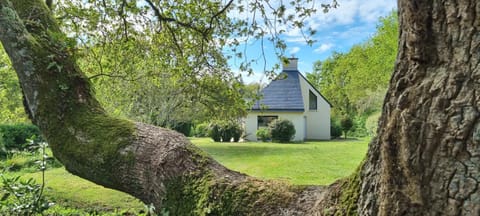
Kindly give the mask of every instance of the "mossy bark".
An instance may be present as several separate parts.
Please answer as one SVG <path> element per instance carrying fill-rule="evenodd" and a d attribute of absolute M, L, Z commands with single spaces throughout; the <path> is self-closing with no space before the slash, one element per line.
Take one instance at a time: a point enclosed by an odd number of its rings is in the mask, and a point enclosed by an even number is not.
<path fill-rule="evenodd" d="M 282 212 L 296 212 L 300 214 L 308 208 L 306 204 L 294 204 L 298 199 L 303 197 L 302 191 L 287 184 L 261 181 L 227 169 L 219 164 L 193 145 L 182 135 L 170 130 L 110 117 L 105 112 L 93 95 L 90 84 L 76 63 L 73 48 L 67 43 L 68 39 L 60 30 L 43 0 L 0 0 L 0 39 L 12 61 L 22 86 L 28 111 L 33 121 L 40 129 L 52 148 L 53 153 L 65 166 L 68 171 L 101 185 L 129 193 L 148 204 L 153 203 L 158 211 L 169 212 L 173 215 L 278 215 Z"/>

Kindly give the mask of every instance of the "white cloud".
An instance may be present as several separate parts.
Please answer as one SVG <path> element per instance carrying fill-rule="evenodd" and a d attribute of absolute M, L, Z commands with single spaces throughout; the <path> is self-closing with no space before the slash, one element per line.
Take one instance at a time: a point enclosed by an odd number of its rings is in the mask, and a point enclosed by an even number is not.
<path fill-rule="evenodd" d="M 334 48 L 334 44 L 330 43 L 326 43 L 322 44 L 317 48 L 313 51 L 315 52 L 320 53 L 322 53 L 332 48 L 333 46 Z"/>
<path fill-rule="evenodd" d="M 329 31 L 339 26 L 358 25 L 375 25 L 377 22 L 379 17 L 384 15 L 396 8 L 396 0 L 378 0 L 374 1 L 352 0 L 339 0 L 339 4 L 338 8 L 332 9 L 327 13 L 323 13 L 323 9 L 320 4 L 332 2 L 329 0 L 324 0 L 313 5 L 317 12 L 304 20 L 305 27 L 310 27 L 318 32 Z M 254 18 L 258 23 L 262 23 L 263 18 L 257 14 L 257 16 L 252 17 L 251 7 L 250 4 L 254 0 L 249 0 L 239 3 L 243 5 L 245 10 L 241 12 L 235 8 L 229 11 L 228 16 L 237 19 L 246 19 L 250 22 L 252 22 Z M 306 41 L 300 29 L 294 28 L 290 26 L 277 26 L 278 29 L 286 30 L 282 35 L 286 42 L 306 45 Z M 296 15 L 295 8 L 291 7 L 287 4 L 286 14 Z M 280 1 L 273 1 L 269 3 L 274 8 L 280 6 Z M 272 14 L 270 7 L 265 6 L 266 14 Z M 305 7 L 309 7 L 307 4 Z M 268 17 L 271 19 L 274 17 Z"/>
<path fill-rule="evenodd" d="M 310 69 L 313 60 L 325 58 L 334 49 L 339 52 L 347 51 L 354 44 L 359 43 L 365 40 L 375 32 L 375 26 L 377 26 L 379 17 L 388 15 L 392 10 L 396 9 L 396 0 L 390 0 L 365 1 L 359 0 L 338 0 L 339 4 L 338 8 L 332 9 L 327 13 L 323 13 L 323 8 L 319 5 L 322 3 L 328 3 L 332 0 L 322 0 L 314 4 L 318 12 L 305 19 L 303 23 L 305 27 L 304 29 L 311 28 L 318 32 L 311 38 L 306 38 L 316 41 L 312 47 L 307 46 L 306 39 L 301 30 L 290 26 L 276 26 L 278 30 L 286 31 L 280 36 L 287 44 L 288 48 L 285 54 L 290 55 L 294 54 L 308 62 L 302 69 Z M 248 56 L 252 59 L 261 59 L 261 56 L 257 58 L 259 43 L 255 44 L 255 40 L 250 39 L 244 42 L 248 44 L 248 49 L 254 51 L 249 51 Z M 229 17 L 236 18 L 245 18 L 250 20 L 254 19 L 248 11 L 241 13 L 234 10 L 229 13 Z M 267 52 L 267 56 L 268 66 L 276 62 L 276 58 L 273 51 L 274 47 L 270 44 L 260 45 L 272 49 Z M 245 81 L 248 82 L 261 80 L 262 73 L 256 73 L 251 77 L 243 76 Z M 295 15 L 295 9 L 291 7 L 287 3 L 287 10 L 285 14 L 291 14 Z M 263 22 L 260 16 L 254 17 L 259 23 Z M 275 6 L 282 1 L 270 1 Z M 247 0 L 242 3 L 246 4 L 254 0 Z M 270 15 L 270 10 L 265 14 Z M 261 71 L 260 65 L 258 70 Z"/>
<path fill-rule="evenodd" d="M 289 54 L 292 55 L 293 55 L 299 52 L 301 48 L 297 46 L 293 47 L 292 47 L 288 49 Z"/>
<path fill-rule="evenodd" d="M 389 13 L 392 9 L 396 8 L 396 1 L 386 0 L 382 0 L 384 1 L 366 1 L 361 4 L 358 9 L 359 17 L 366 22 L 375 23 L 377 22 L 379 17 L 384 16 Z"/>
<path fill-rule="evenodd" d="M 393 9 L 396 8 L 396 0 L 380 0 L 374 1 L 352 0 L 344 0 L 339 2 L 339 7 L 331 10 L 327 13 L 323 13 L 319 12 L 314 16 L 309 19 L 313 19 L 313 23 L 311 23 L 312 27 L 319 27 L 314 25 L 313 24 L 314 22 L 318 25 L 345 25 L 352 24 L 356 22 L 369 23 L 376 23 L 380 16 L 386 14 Z M 319 5 L 316 10 L 321 11 L 321 7 Z"/>
<path fill-rule="evenodd" d="M 246 84 L 257 83 L 264 84 L 268 82 L 269 80 L 264 72 L 256 71 L 255 70 L 250 74 L 246 73 L 248 72 L 236 70 L 232 70 L 233 73 L 238 76 L 239 75 L 241 76 L 244 83 Z"/>
<path fill-rule="evenodd" d="M 304 22 L 305 25 L 319 32 L 328 31 L 340 26 L 348 26 L 352 25 L 359 26 L 357 25 L 374 26 L 378 21 L 379 17 L 384 16 L 397 7 L 395 0 L 381 0 L 373 1 L 351 0 L 343 0 L 339 2 L 339 7 L 335 9 L 331 9 L 328 13 L 322 13 L 323 9 L 320 4 L 316 4 L 317 13 L 311 17 L 307 18 Z M 305 40 L 300 29 L 288 29 L 285 34 L 285 40 L 291 43 L 306 44 Z"/>

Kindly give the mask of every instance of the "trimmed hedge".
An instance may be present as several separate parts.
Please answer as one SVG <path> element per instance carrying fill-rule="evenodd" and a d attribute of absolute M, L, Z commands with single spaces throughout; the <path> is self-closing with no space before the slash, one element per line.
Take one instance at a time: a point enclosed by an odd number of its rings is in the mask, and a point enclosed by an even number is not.
<path fill-rule="evenodd" d="M 5 148 L 6 151 L 17 150 L 21 151 L 25 149 L 28 145 L 26 140 L 34 137 L 36 142 L 40 142 L 44 140 L 43 139 L 38 128 L 34 125 L 30 124 L 25 124 L 22 123 L 18 124 L 0 124 L 0 146 Z"/>

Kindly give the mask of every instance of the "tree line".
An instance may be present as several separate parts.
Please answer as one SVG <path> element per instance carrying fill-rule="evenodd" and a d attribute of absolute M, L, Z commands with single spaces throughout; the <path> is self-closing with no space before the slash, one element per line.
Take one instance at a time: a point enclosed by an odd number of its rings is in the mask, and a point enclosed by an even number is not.
<path fill-rule="evenodd" d="M 391 75 L 394 69 L 394 64 L 397 53 L 398 35 L 398 17 L 396 11 L 392 11 L 389 15 L 379 19 L 379 23 L 374 34 L 367 40 L 360 44 L 355 45 L 347 52 L 343 53 L 335 52 L 327 59 L 315 62 L 313 68 L 313 72 L 307 74 L 307 78 L 313 85 L 319 89 L 322 93 L 331 103 L 333 107 L 332 112 L 332 131 L 337 134 L 342 121 L 349 119 L 353 121 L 353 133 L 358 136 L 373 135 L 376 129 L 376 125 Z"/>

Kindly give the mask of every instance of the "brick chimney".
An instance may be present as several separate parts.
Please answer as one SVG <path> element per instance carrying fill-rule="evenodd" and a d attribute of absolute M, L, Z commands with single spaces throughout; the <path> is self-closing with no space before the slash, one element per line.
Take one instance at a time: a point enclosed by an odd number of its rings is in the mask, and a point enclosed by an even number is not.
<path fill-rule="evenodd" d="M 298 60 L 298 58 L 297 58 L 291 57 L 293 58 L 288 58 L 289 63 L 283 63 L 283 70 L 298 70 L 297 66 Z"/>

